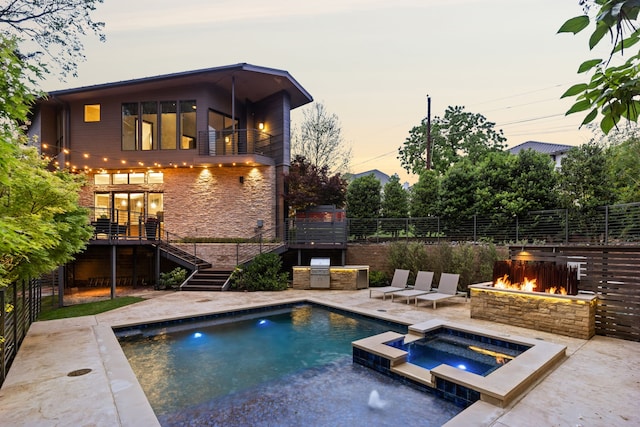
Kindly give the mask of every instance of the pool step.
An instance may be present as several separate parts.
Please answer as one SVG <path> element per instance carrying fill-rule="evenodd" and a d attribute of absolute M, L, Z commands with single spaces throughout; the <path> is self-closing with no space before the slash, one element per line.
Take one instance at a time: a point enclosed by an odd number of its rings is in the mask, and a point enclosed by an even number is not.
<path fill-rule="evenodd" d="M 430 370 L 410 363 L 402 363 L 391 367 L 390 371 L 432 388 L 435 387 L 431 380 L 431 374 Z"/>

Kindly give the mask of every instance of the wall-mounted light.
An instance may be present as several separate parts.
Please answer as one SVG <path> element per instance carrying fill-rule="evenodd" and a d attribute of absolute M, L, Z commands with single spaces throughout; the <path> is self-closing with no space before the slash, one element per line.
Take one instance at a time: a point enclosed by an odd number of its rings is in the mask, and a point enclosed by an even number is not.
<path fill-rule="evenodd" d="M 239 183 L 242 184 L 244 183 L 244 178 L 245 177 L 241 176 L 239 178 Z"/>
<path fill-rule="evenodd" d="M 258 125 L 259 130 L 264 130 L 264 123 L 262 122 L 261 121 Z"/>

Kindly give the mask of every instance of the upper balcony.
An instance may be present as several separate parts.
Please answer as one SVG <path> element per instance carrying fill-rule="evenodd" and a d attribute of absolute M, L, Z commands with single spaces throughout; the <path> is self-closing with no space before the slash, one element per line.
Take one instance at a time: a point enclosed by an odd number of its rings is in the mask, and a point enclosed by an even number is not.
<path fill-rule="evenodd" d="M 277 142 L 273 136 L 259 129 L 229 129 L 225 130 L 219 130 L 199 131 L 197 141 L 198 157 L 195 161 L 201 165 L 236 162 L 241 163 L 251 162 L 252 163 L 273 165 L 276 158 L 282 155 L 282 144 Z"/>

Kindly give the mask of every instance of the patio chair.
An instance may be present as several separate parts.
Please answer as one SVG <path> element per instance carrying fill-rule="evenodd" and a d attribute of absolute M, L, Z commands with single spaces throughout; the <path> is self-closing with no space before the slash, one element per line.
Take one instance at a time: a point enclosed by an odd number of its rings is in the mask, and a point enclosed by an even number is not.
<path fill-rule="evenodd" d="M 392 293 L 391 296 L 392 301 L 397 297 L 405 297 L 408 305 L 413 297 L 414 299 L 416 296 L 426 294 L 432 292 L 431 287 L 433 279 L 434 274 L 433 272 L 419 271 L 416 278 L 415 284 L 413 289 L 408 289 Z"/>
<path fill-rule="evenodd" d="M 378 287 L 370 288 L 370 293 L 369 298 L 371 298 L 372 292 L 377 292 L 383 294 L 383 301 L 386 297 L 386 294 L 390 294 L 406 289 L 409 275 L 409 270 L 396 269 L 390 286 L 382 287 Z"/>
<path fill-rule="evenodd" d="M 459 280 L 459 274 L 442 273 L 440 279 L 438 287 L 434 292 L 416 296 L 415 299 L 415 303 L 417 306 L 419 301 L 431 301 L 433 305 L 433 309 L 436 309 L 436 303 L 439 301 L 459 296 L 465 296 L 465 303 L 467 300 L 466 292 L 457 291 L 457 287 Z"/>

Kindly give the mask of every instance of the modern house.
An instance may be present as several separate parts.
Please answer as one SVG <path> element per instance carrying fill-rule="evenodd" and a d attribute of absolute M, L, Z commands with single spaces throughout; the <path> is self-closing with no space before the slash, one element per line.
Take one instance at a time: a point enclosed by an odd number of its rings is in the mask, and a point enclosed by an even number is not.
<path fill-rule="evenodd" d="M 279 234 L 286 214 L 283 198 L 285 174 L 290 165 L 290 111 L 313 101 L 311 95 L 286 71 L 242 63 L 231 65 L 51 92 L 36 104 L 29 135 L 37 137 L 43 154 L 51 160 L 52 167 L 66 168 L 86 174 L 87 182 L 81 193 L 81 205 L 91 208 L 96 237 L 65 277 L 73 283 L 89 283 L 95 280 L 97 261 L 111 255 L 111 269 L 101 274 L 110 278 L 123 277 L 139 282 L 141 276 L 157 275 L 159 258 L 148 254 L 145 248 L 161 234 L 183 237 L 235 239 L 252 237 L 259 230 L 273 230 Z M 147 264 L 134 262 L 139 259 L 152 259 Z"/>
<path fill-rule="evenodd" d="M 527 141 L 518 145 L 508 149 L 511 154 L 517 155 L 520 151 L 530 149 L 544 154 L 548 154 L 553 161 L 556 169 L 560 169 L 562 158 L 566 157 L 567 152 L 575 146 L 568 145 L 551 143 L 532 141 Z"/>

